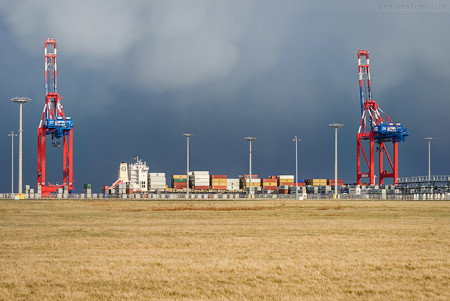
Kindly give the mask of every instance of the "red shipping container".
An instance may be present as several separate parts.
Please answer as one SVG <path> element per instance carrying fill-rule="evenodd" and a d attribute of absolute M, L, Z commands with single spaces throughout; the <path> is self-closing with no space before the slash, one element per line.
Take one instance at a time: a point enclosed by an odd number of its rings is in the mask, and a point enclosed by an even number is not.
<path fill-rule="evenodd" d="M 227 175 L 211 175 L 211 179 L 226 179 L 227 177 Z"/>
<path fill-rule="evenodd" d="M 187 184 L 186 182 L 182 183 L 183 182 L 179 183 L 181 182 L 176 182 L 171 186 L 176 189 L 180 189 L 187 188 Z"/>
<path fill-rule="evenodd" d="M 262 179 L 263 182 L 277 182 L 276 179 Z"/>
<path fill-rule="evenodd" d="M 207 186 L 195 186 L 194 189 L 199 190 L 207 190 L 211 187 Z"/>

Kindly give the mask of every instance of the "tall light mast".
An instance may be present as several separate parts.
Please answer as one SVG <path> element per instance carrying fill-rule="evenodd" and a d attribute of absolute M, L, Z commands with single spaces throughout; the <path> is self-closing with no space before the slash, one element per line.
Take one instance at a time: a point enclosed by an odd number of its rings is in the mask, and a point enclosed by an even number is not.
<path fill-rule="evenodd" d="M 73 179 L 73 122 L 71 118 L 65 116 L 63 108 L 61 104 L 62 97 L 57 93 L 57 56 L 56 41 L 50 38 L 45 41 L 44 46 L 45 68 L 45 103 L 38 129 L 38 145 L 37 168 L 37 185 L 41 187 L 44 196 L 56 191 L 56 189 L 66 186 L 69 191 L 73 191 L 74 184 Z M 51 135 L 52 147 L 61 147 L 60 139 L 62 139 L 63 151 L 63 183 L 46 183 L 46 135 Z"/>

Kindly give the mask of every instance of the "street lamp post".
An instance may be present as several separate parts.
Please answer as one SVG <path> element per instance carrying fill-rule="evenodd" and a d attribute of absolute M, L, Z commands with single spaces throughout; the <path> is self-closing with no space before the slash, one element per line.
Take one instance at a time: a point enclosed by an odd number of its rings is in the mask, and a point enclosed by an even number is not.
<path fill-rule="evenodd" d="M 296 136 L 295 136 L 293 140 L 294 141 L 295 141 L 296 161 L 295 159 L 296 165 L 296 196 L 296 200 L 298 200 L 298 142 L 299 142 L 302 140 Z"/>
<path fill-rule="evenodd" d="M 431 140 L 433 140 L 433 138 L 431 137 L 426 137 L 425 140 L 428 141 L 428 179 L 430 182 L 431 178 Z"/>
<path fill-rule="evenodd" d="M 245 137 L 245 140 L 249 141 L 249 196 L 251 197 L 253 196 L 252 189 L 252 141 L 256 140 L 256 138 L 254 137 Z"/>
<path fill-rule="evenodd" d="M 19 104 L 19 114 L 20 118 L 19 125 L 19 168 L 18 189 L 18 193 L 21 194 L 22 192 L 22 131 L 23 133 L 22 126 L 22 108 L 23 104 L 28 102 L 32 99 L 24 97 L 23 97 L 17 97 L 10 99 L 14 102 Z"/>
<path fill-rule="evenodd" d="M 337 188 L 338 174 L 337 155 L 337 130 L 345 125 L 341 124 L 342 123 L 333 123 L 328 125 L 330 126 L 330 127 L 335 129 L 335 191 L 334 198 L 338 198 L 338 192 Z"/>
<path fill-rule="evenodd" d="M 15 131 L 11 131 L 11 133 L 7 135 L 10 136 L 11 136 L 11 151 L 12 149 L 11 156 L 11 192 L 13 195 L 14 187 L 14 179 L 13 181 L 14 175 L 14 140 L 13 140 L 15 135 L 16 136 L 18 135 L 13 132 Z"/>
<path fill-rule="evenodd" d="M 186 133 L 182 135 L 187 138 L 187 169 L 186 173 L 187 177 L 187 198 L 189 198 L 189 138 L 194 135 L 190 133 Z"/>

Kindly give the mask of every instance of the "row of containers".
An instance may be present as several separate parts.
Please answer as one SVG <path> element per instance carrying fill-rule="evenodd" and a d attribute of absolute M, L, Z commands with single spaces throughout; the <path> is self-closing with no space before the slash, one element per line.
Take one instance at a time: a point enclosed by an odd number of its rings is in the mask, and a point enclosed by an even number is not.
<path fill-rule="evenodd" d="M 294 175 L 281 175 L 271 176 L 262 179 L 257 176 L 259 175 L 252 175 L 250 180 L 250 175 L 242 175 L 237 178 L 228 178 L 227 175 L 210 175 L 208 171 L 193 171 L 189 173 L 189 180 L 186 174 L 182 175 L 173 175 L 171 179 L 171 188 L 175 190 L 182 190 L 188 188 L 196 190 L 224 190 L 231 191 L 248 190 L 251 184 L 252 189 L 259 191 L 273 191 L 278 190 L 279 193 L 288 194 L 291 188 L 297 186 L 301 187 L 306 185 L 315 186 L 335 185 L 335 179 L 306 179 L 303 181 L 299 181 L 296 186 Z M 343 180 L 339 179 L 336 184 L 343 187 Z"/>
<path fill-rule="evenodd" d="M 189 184 L 189 189 L 198 190 L 239 191 L 244 190 L 248 190 L 251 186 L 254 191 L 277 191 L 281 194 L 287 194 L 293 191 L 292 187 L 299 186 L 320 186 L 335 185 L 335 179 L 306 179 L 295 184 L 295 176 L 291 175 L 279 175 L 261 179 L 256 175 L 252 175 L 250 180 L 250 175 L 242 175 L 237 178 L 228 178 L 227 175 L 210 175 L 208 171 L 193 171 L 189 173 L 189 180 L 187 174 L 179 175 L 173 175 L 171 178 L 170 188 L 166 184 L 166 180 L 165 173 L 149 173 L 148 178 L 148 191 L 167 190 L 186 190 Z M 128 183 L 120 183 L 114 189 L 110 189 L 107 185 L 102 187 L 102 193 L 108 193 L 131 194 L 140 191 Z M 343 180 L 339 179 L 337 183 L 341 187 L 343 184 Z"/>
<path fill-rule="evenodd" d="M 251 180 L 249 175 L 242 175 L 238 178 L 229 178 L 225 175 L 211 175 L 206 171 L 195 171 L 190 173 L 188 182 L 187 175 L 173 175 L 171 181 L 171 189 L 166 184 L 165 173 L 149 173 L 148 184 L 149 191 L 180 190 L 186 190 L 188 183 L 190 189 L 197 190 L 207 190 L 230 191 L 237 192 L 243 190 L 249 190 L 251 181 L 251 186 L 254 191 L 277 191 L 281 194 L 288 194 L 295 191 L 295 183 L 294 176 L 290 175 L 283 175 L 273 176 L 263 179 L 258 178 L 258 175 L 252 175 Z M 107 186 L 102 187 L 102 194 L 131 194 L 142 191 L 127 183 L 120 183 L 114 189 Z M 319 187 L 334 186 L 334 179 L 305 179 L 305 181 L 298 182 L 297 186 L 301 187 L 306 185 Z M 25 188 L 25 193 L 30 194 L 36 193 L 40 195 L 41 191 L 40 186 L 35 190 L 26 185 Z M 62 196 L 69 193 L 67 186 L 56 190 L 56 196 Z M 84 184 L 84 193 L 88 196 L 92 194 L 92 189 L 91 184 Z M 338 186 L 342 187 L 343 181 L 338 179 Z"/>

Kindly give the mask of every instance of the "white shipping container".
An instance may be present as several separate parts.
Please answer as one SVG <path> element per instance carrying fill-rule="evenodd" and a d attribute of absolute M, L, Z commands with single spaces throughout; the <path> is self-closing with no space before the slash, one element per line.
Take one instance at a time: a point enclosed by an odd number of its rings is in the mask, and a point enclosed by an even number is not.
<path fill-rule="evenodd" d="M 251 183 L 252 182 L 253 183 L 261 183 L 261 179 L 252 179 Z M 246 183 L 250 183 L 250 182 L 250 180 L 248 179 L 245 180 Z"/>
<path fill-rule="evenodd" d="M 151 178 L 158 177 L 164 177 L 164 178 L 166 177 L 165 173 L 149 173 L 149 177 Z"/>
<path fill-rule="evenodd" d="M 239 190 L 240 188 L 240 186 L 238 185 L 227 185 L 227 189 L 230 190 Z"/>
<path fill-rule="evenodd" d="M 227 183 L 239 183 L 240 179 L 234 178 L 229 178 L 228 180 L 227 178 Z"/>
<path fill-rule="evenodd" d="M 210 178 L 207 176 L 197 176 L 189 178 L 192 180 L 201 180 L 205 181 L 208 180 L 208 182 Z"/>
<path fill-rule="evenodd" d="M 193 171 L 188 174 L 193 175 L 204 175 L 202 176 L 206 175 L 209 176 L 209 171 Z"/>
<path fill-rule="evenodd" d="M 276 177 L 279 177 L 277 178 L 281 180 L 282 179 L 287 179 L 292 180 L 296 177 L 293 175 L 280 175 Z"/>
<path fill-rule="evenodd" d="M 166 182 L 166 178 L 156 178 L 154 179 L 150 179 L 149 182 Z"/>

